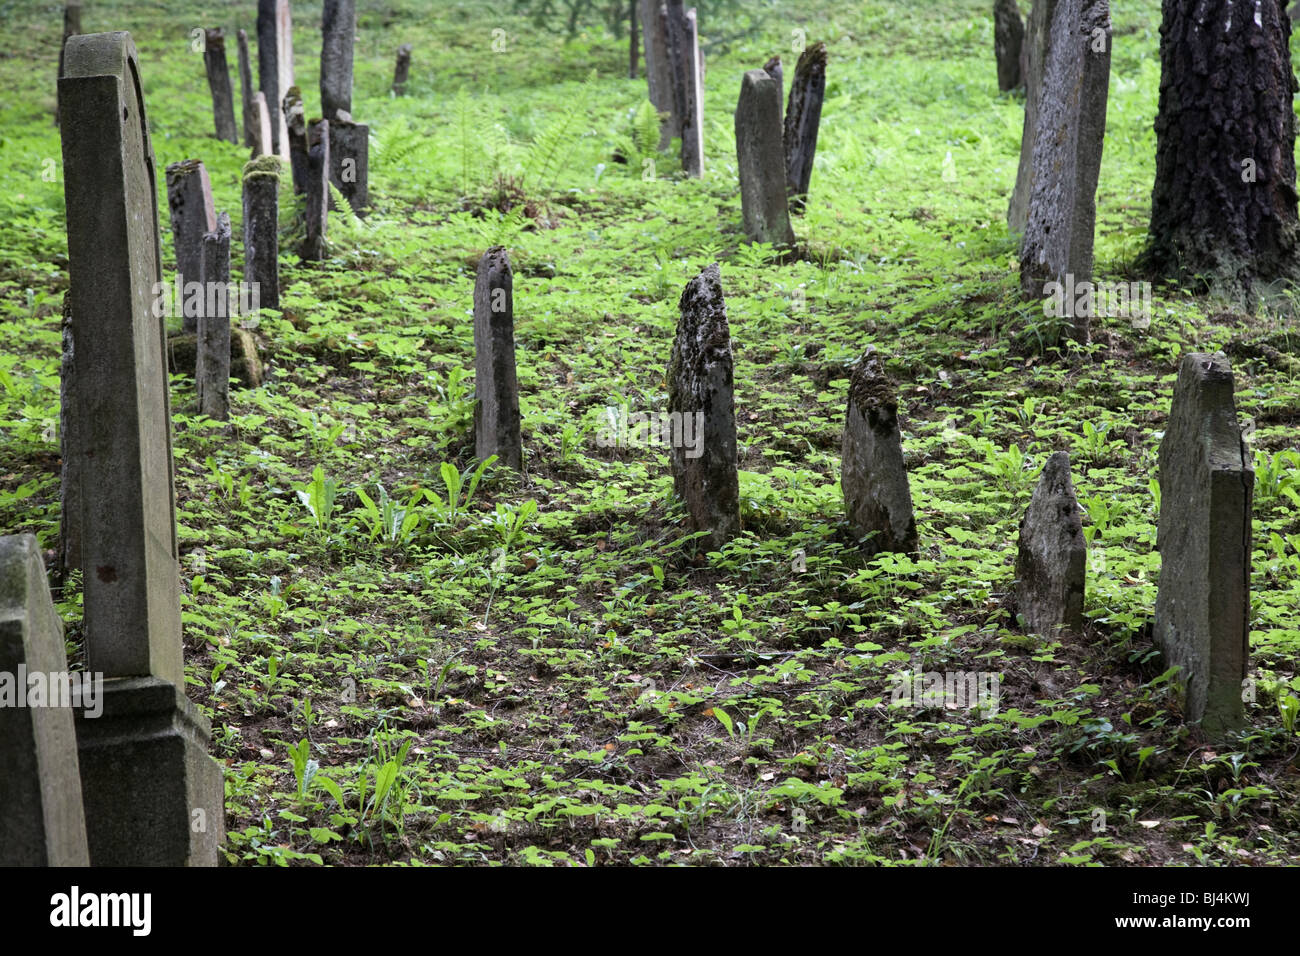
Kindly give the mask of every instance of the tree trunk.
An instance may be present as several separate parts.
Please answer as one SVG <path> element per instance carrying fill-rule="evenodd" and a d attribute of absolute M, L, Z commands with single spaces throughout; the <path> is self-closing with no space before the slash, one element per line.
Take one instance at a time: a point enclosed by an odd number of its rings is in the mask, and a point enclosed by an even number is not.
<path fill-rule="evenodd" d="M 628 0 L 628 14 L 630 41 L 629 48 L 629 79 L 636 79 L 639 71 L 638 58 L 638 28 L 637 5 L 636 0 Z"/>
<path fill-rule="evenodd" d="M 1283 0 L 1245 4 L 1228 0 L 1164 0 L 1161 39 L 1162 80 L 1156 121 L 1157 157 L 1149 237 L 1140 265 L 1155 275 L 1200 283 L 1235 298 L 1254 301 L 1258 283 L 1300 277 L 1295 156 L 1296 121 L 1291 97 L 1298 88 L 1288 54 L 1291 25 Z"/>

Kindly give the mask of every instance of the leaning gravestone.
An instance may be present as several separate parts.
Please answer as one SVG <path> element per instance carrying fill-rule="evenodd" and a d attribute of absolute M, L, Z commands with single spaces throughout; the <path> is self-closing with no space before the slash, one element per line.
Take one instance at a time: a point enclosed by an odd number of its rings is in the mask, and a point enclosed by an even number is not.
<path fill-rule="evenodd" d="M 0 537 L 0 680 L 9 681 L 14 700 L 0 692 L 0 866 L 87 866 L 89 861 L 73 711 L 65 700 L 28 700 L 29 687 L 41 687 L 46 694 L 56 681 L 64 682 L 67 668 L 62 624 L 52 603 L 39 544 L 32 535 Z"/>
<path fill-rule="evenodd" d="M 257 145 L 258 129 L 258 118 L 255 105 L 248 38 L 245 30 L 239 29 L 237 35 L 238 65 L 241 87 L 242 113 L 244 145 L 251 148 Z"/>
<path fill-rule="evenodd" d="M 203 235 L 216 229 L 216 216 L 208 173 L 201 161 L 192 159 L 170 164 L 166 169 L 166 181 L 178 280 L 182 289 L 188 284 L 201 282 L 203 247 Z M 197 332 L 197 318 L 186 309 L 183 318 L 183 331 L 187 334 Z"/>
<path fill-rule="evenodd" d="M 703 145 L 703 85 L 698 44 L 698 26 L 695 8 L 684 10 L 682 0 L 667 0 L 666 32 L 675 109 L 681 142 L 681 163 L 683 171 L 690 177 L 697 178 L 702 177 L 704 168 Z"/>
<path fill-rule="evenodd" d="M 300 251 L 301 258 L 310 261 L 320 261 L 326 259 L 326 232 L 329 201 L 330 137 L 330 123 L 326 120 L 319 120 L 311 126 L 308 132 L 308 148 L 306 168 L 306 237 Z"/>
<path fill-rule="evenodd" d="M 790 90 L 788 108 L 786 112 L 783 145 L 785 157 L 787 194 L 791 213 L 801 213 L 805 207 L 815 155 L 826 82 L 827 52 L 824 42 L 818 42 L 804 50 L 797 63 Z"/>
<path fill-rule="evenodd" d="M 717 550 L 740 528 L 733 356 L 719 267 L 716 263 L 709 266 L 687 284 L 679 301 L 680 314 L 667 373 L 669 422 L 681 419 L 681 441 L 671 440 L 669 454 L 676 497 L 685 503 L 690 531 L 708 533 L 702 540 L 709 550 Z M 694 431 L 693 442 L 685 440 L 688 427 Z"/>
<path fill-rule="evenodd" d="M 368 204 L 368 153 L 369 129 L 367 125 L 353 122 L 347 113 L 343 112 L 332 119 L 329 126 L 330 142 L 330 182 L 339 190 L 358 216 L 364 216 Z"/>
<path fill-rule="evenodd" d="M 215 132 L 218 139 L 238 144 L 239 136 L 234 113 L 233 94 L 225 50 L 223 31 L 219 28 L 205 30 L 204 62 L 213 104 Z"/>
<path fill-rule="evenodd" d="M 498 245 L 487 250 L 479 262 L 474 293 L 475 392 L 476 400 L 474 421 L 476 456 L 482 461 L 495 454 L 502 464 L 521 471 L 523 463 L 519 400 L 515 358 L 513 306 L 513 275 L 507 251 Z"/>
<path fill-rule="evenodd" d="M 411 44 L 402 44 L 397 51 L 392 91 L 395 96 L 401 96 L 405 94 L 405 88 L 408 81 L 412 48 Z"/>
<path fill-rule="evenodd" d="M 204 308 L 198 319 L 196 369 L 197 412 L 215 420 L 224 421 L 229 417 L 229 386 L 231 359 L 231 337 L 230 316 L 233 296 L 230 284 L 230 259 L 231 227 L 228 213 L 222 212 L 218 217 L 216 229 L 203 237 L 203 285 L 205 292 Z"/>
<path fill-rule="evenodd" d="M 273 151 L 283 159 L 289 159 L 286 124 L 280 108 L 284 98 L 294 83 L 291 10 L 289 0 L 258 0 L 257 28 L 260 87 L 266 98 L 268 106 L 274 113 L 271 117 Z"/>
<path fill-rule="evenodd" d="M 333 122 L 340 111 L 350 114 L 353 83 L 353 49 L 356 17 L 354 0 L 324 0 L 322 16 L 322 42 L 320 76 L 320 94 L 323 117 Z"/>
<path fill-rule="evenodd" d="M 1087 552 L 1078 503 L 1071 478 L 1069 454 L 1061 450 L 1048 459 L 1020 526 L 1015 589 L 1016 601 L 1029 633 L 1051 637 L 1061 630 L 1077 634 L 1082 632 Z"/>
<path fill-rule="evenodd" d="M 675 133 L 672 119 L 674 106 L 673 93 L 664 18 L 661 14 L 665 7 L 661 0 L 638 0 L 638 17 L 642 26 L 644 51 L 649 100 L 661 116 L 659 149 L 666 149 Z"/>
<path fill-rule="evenodd" d="M 95 720 L 79 713 L 75 721 L 91 865 L 215 865 L 224 830 L 222 773 L 206 752 L 210 724 L 185 697 L 168 380 L 164 350 L 165 322 L 152 309 L 162 276 L 154 166 L 137 55 L 129 33 L 108 33 L 70 39 L 61 91 L 73 351 L 69 415 L 78 420 L 77 443 L 64 451 L 77 459 L 81 507 L 84 631 L 88 671 L 104 676 L 102 712 Z"/>
<path fill-rule="evenodd" d="M 282 106 L 285 122 L 293 192 L 297 195 L 303 195 L 307 192 L 308 159 L 309 148 L 304 104 L 298 87 L 291 87 L 286 94 Z"/>
<path fill-rule="evenodd" d="M 1078 284 L 1092 279 L 1095 203 L 1105 129 L 1110 65 L 1111 25 L 1108 0 L 1060 0 L 1054 12 L 1042 95 L 1039 102 L 1033 157 L 1033 179 L 1028 218 L 1020 249 L 1022 293 L 1031 298 L 1044 296 L 1047 282 Z M 1079 343 L 1089 341 L 1088 315 L 1074 315 L 1072 336 Z"/>
<path fill-rule="evenodd" d="M 781 89 L 778 80 L 763 70 L 749 70 L 744 76 L 735 116 L 735 130 L 740 188 L 745 232 L 751 241 L 791 247 L 795 238 L 790 223 L 785 187 L 780 110 Z"/>
<path fill-rule="evenodd" d="M 1174 391 L 1170 415 L 1159 451 L 1160 510 L 1157 533 L 1161 564 L 1153 637 L 1171 665 L 1179 665 L 1186 696 L 1184 709 L 1186 717 L 1215 735 L 1245 722 L 1240 688 L 1247 674 L 1249 658 L 1250 570 L 1254 473 L 1251 454 L 1242 439 L 1234 401 L 1234 380 L 1227 357 L 1222 353 L 1184 355 Z"/>
<path fill-rule="evenodd" d="M 999 90 L 1003 92 L 1011 91 L 1022 85 L 1021 66 L 1021 54 L 1025 31 L 1017 0 L 994 0 L 994 29 L 995 53 Z"/>
<path fill-rule="evenodd" d="M 850 382 L 847 417 L 842 442 L 842 487 L 850 530 L 869 556 L 884 552 L 917 553 L 918 540 L 908 477 L 903 455 L 897 414 L 898 404 L 895 389 L 886 377 L 879 353 L 870 347 L 853 369 Z"/>
<path fill-rule="evenodd" d="M 1025 109 L 1020 156 L 1016 182 L 1008 209 L 1008 230 L 1014 234 L 1023 234 L 1027 223 L 1030 196 L 1032 192 L 1034 171 L 1033 154 L 1039 109 L 1051 36 L 1051 24 L 1059 0 L 1033 0 L 1021 46 L 1021 77 L 1026 89 Z"/>
<path fill-rule="evenodd" d="M 242 193 L 244 263 L 244 282 L 256 283 L 261 307 L 279 310 L 278 265 L 278 197 L 281 168 L 279 157 L 269 155 L 260 157 L 246 164 L 243 170 Z"/>

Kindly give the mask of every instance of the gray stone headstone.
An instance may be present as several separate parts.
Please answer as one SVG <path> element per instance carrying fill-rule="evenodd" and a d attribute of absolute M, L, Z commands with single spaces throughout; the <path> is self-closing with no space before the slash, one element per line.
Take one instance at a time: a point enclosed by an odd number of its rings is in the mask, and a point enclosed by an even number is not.
<path fill-rule="evenodd" d="M 734 120 L 739 179 L 745 232 L 751 241 L 782 246 L 793 245 L 795 237 L 790 224 L 785 185 L 780 107 L 781 92 L 779 82 L 764 70 L 749 70 L 744 76 Z"/>
<path fill-rule="evenodd" d="M 1028 632 L 1051 637 L 1062 630 L 1077 634 L 1082 632 L 1087 551 L 1077 499 L 1071 478 L 1069 454 L 1062 451 L 1054 453 L 1048 460 L 1020 525 L 1015 589 L 1016 601 Z"/>
<path fill-rule="evenodd" d="M 359 216 L 364 216 L 369 203 L 368 184 L 368 160 L 369 126 L 336 117 L 330 124 L 330 180 L 348 201 L 353 211 Z"/>
<path fill-rule="evenodd" d="M 292 33 L 292 20 L 289 0 L 258 0 L 257 28 L 260 87 L 273 114 L 271 118 L 273 151 L 283 159 L 288 159 L 287 128 L 280 108 L 285 95 L 294 84 Z"/>
<path fill-rule="evenodd" d="M 1033 179 L 1028 218 L 1020 249 L 1022 291 L 1027 297 L 1042 299 L 1048 282 L 1079 283 L 1092 280 L 1095 204 L 1105 130 L 1111 50 L 1111 25 L 1108 0 L 1059 0 L 1053 17 L 1047 62 L 1038 110 L 1033 159 Z M 1075 315 L 1072 334 L 1076 342 L 1088 342 L 1088 315 Z"/>
<path fill-rule="evenodd" d="M 262 308 L 279 309 L 278 255 L 278 196 L 282 163 L 276 156 L 268 155 L 249 162 L 243 169 L 242 193 L 244 264 L 244 281 L 257 284 L 259 303 Z"/>
<path fill-rule="evenodd" d="M 994 0 L 994 29 L 995 55 L 999 90 L 1003 92 L 1011 91 L 1022 85 L 1021 66 L 1021 53 L 1025 31 L 1017 0 Z"/>
<path fill-rule="evenodd" d="M 244 146 L 251 148 L 258 144 L 258 127 L 259 119 L 257 115 L 254 97 L 255 91 L 252 79 L 251 63 L 247 33 L 241 28 L 237 34 L 238 66 L 241 88 L 242 115 Z"/>
<path fill-rule="evenodd" d="M 179 580 L 164 320 L 152 308 L 162 277 L 155 171 L 136 50 L 127 32 L 74 37 L 66 47 L 65 75 L 60 81 L 73 351 L 68 415 L 76 417 L 75 444 L 64 443 L 80 481 L 84 622 L 87 670 L 105 676 L 103 718 L 75 715 L 90 861 L 94 866 L 152 863 L 216 865 L 216 847 L 225 834 L 221 769 L 206 755 L 207 725 L 184 696 Z M 168 695 L 165 725 L 155 722 L 150 688 L 163 688 Z"/>
<path fill-rule="evenodd" d="M 763 68 L 766 73 L 775 79 L 778 87 L 780 108 L 781 128 L 784 132 L 784 110 L 785 96 L 783 76 L 783 65 L 779 55 L 775 55 L 769 59 Z"/>
<path fill-rule="evenodd" d="M 285 120 L 289 159 L 293 191 L 295 195 L 304 195 L 307 191 L 308 161 L 308 144 L 307 125 L 304 104 L 298 87 L 292 87 L 287 91 L 282 106 L 282 110 Z"/>
<path fill-rule="evenodd" d="M 405 89 L 408 82 L 412 49 L 412 44 L 402 44 L 397 51 L 392 91 L 395 96 L 401 96 L 405 94 Z"/>
<path fill-rule="evenodd" d="M 666 9 L 661 0 L 638 0 L 638 14 L 642 27 L 649 101 L 662 116 L 659 149 L 666 149 L 675 133 L 672 119 L 674 106 L 672 84 L 665 28 Z"/>
<path fill-rule="evenodd" d="M 310 261 L 320 261 L 327 258 L 326 233 L 329 202 L 330 138 L 330 123 L 325 120 L 319 120 L 311 126 L 308 132 L 308 144 L 306 179 L 306 237 L 300 251 L 301 258 Z"/>
<path fill-rule="evenodd" d="M 322 41 L 320 79 L 320 93 L 323 117 L 333 122 L 340 110 L 350 115 L 353 84 L 353 49 L 356 23 L 355 0 L 324 0 L 322 16 Z"/>
<path fill-rule="evenodd" d="M 851 372 L 847 415 L 842 444 L 842 487 L 850 530 L 868 556 L 884 552 L 917 553 L 918 539 L 908 478 L 902 450 L 896 391 L 885 374 L 879 353 L 870 347 Z"/>
<path fill-rule="evenodd" d="M 787 194 L 791 212 L 800 213 L 805 207 L 816 150 L 826 81 L 827 53 L 824 43 L 818 42 L 804 49 L 797 63 L 789 94 L 789 102 L 785 117 L 784 142 Z"/>
<path fill-rule="evenodd" d="M 476 380 L 475 433 L 476 455 L 482 461 L 495 454 L 501 463 L 522 471 L 523 460 L 518 387 L 515 362 L 513 300 L 513 275 L 507 251 L 498 245 L 486 251 L 479 263 L 474 293 L 474 336 Z"/>
<path fill-rule="evenodd" d="M 1058 0 L 1032 0 L 1031 11 L 1027 19 L 1021 48 L 1022 56 L 1021 72 L 1026 91 L 1025 109 L 1020 156 L 1016 182 L 1008 209 L 1008 228 L 1012 234 L 1024 233 L 1028 218 L 1029 203 L 1033 185 L 1033 155 L 1038 115 L 1051 34 L 1050 28 Z"/>
<path fill-rule="evenodd" d="M 166 182 L 177 273 L 183 285 L 201 280 L 203 236 L 216 228 L 216 218 L 209 176 L 202 162 L 192 159 L 170 164 L 166 169 Z M 183 318 L 183 332 L 190 333 L 197 331 L 197 318 L 186 314 Z"/>
<path fill-rule="evenodd" d="M 704 168 L 703 141 L 703 85 L 698 44 L 698 25 L 695 8 L 684 9 L 682 0 L 668 0 L 667 7 L 666 30 L 675 109 L 681 141 L 681 162 L 683 170 L 690 177 L 701 178 Z"/>
<path fill-rule="evenodd" d="M 65 700 L 29 699 L 28 688 L 43 687 L 42 695 L 67 672 L 62 624 L 52 603 L 38 541 L 31 535 L 0 537 L 0 678 L 15 698 L 0 690 L 0 866 L 86 866 L 89 862 L 73 712 Z"/>
<path fill-rule="evenodd" d="M 717 550 L 740 529 L 737 459 L 737 436 L 734 407 L 734 372 L 732 348 L 719 265 L 711 264 L 686 285 L 679 302 L 680 315 L 667 372 L 668 406 L 671 429 L 669 455 L 676 497 L 685 504 L 689 530 L 708 532 L 701 540 L 709 550 Z"/>
<path fill-rule="evenodd" d="M 231 356 L 231 332 L 230 317 L 233 301 L 238 302 L 237 293 L 232 297 L 230 286 L 230 260 L 231 228 L 229 215 L 223 212 L 218 215 L 217 229 L 203 236 L 203 280 L 205 292 L 205 307 L 198 320 L 196 374 L 197 409 L 199 413 L 224 422 L 229 416 L 229 387 Z"/>
<path fill-rule="evenodd" d="M 1185 716 L 1213 734 L 1244 724 L 1241 686 L 1249 666 L 1250 583 L 1254 471 L 1251 452 L 1243 442 L 1235 408 L 1233 374 L 1225 354 L 1194 353 L 1183 356 L 1173 396 L 1171 410 L 1159 451 L 1160 512 L 1158 522 L 1158 549 L 1162 559 L 1155 613 L 1154 638 L 1170 665 L 1179 665 L 1185 690 Z"/>
<path fill-rule="evenodd" d="M 218 139 L 238 144 L 239 136 L 234 110 L 233 94 L 225 49 L 224 32 L 219 28 L 205 30 L 204 62 L 213 103 L 215 134 Z"/>

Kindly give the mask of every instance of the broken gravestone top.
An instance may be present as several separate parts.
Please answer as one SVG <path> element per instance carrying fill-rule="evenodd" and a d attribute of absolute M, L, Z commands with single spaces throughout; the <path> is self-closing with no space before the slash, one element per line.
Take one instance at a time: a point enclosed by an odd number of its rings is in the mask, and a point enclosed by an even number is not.
<path fill-rule="evenodd" d="M 1021 523 L 1016 571 L 1016 600 L 1028 632 L 1049 637 L 1062 629 L 1074 633 L 1082 632 L 1087 549 L 1077 500 L 1070 473 L 1070 459 L 1067 452 L 1058 451 L 1048 459 Z"/>

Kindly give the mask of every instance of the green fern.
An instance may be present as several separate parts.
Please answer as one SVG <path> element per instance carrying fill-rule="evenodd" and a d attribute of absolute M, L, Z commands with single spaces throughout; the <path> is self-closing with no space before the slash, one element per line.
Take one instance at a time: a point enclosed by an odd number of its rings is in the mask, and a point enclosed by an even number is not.
<path fill-rule="evenodd" d="M 474 104 L 463 86 L 457 93 L 454 108 L 459 132 L 461 163 L 461 195 L 468 196 L 470 192 L 471 172 L 475 164 L 473 159 L 478 152 L 477 118 Z"/>
<path fill-rule="evenodd" d="M 427 135 L 412 128 L 407 123 L 403 123 L 381 135 L 371 134 L 372 146 L 369 162 L 371 170 L 381 169 L 386 170 L 394 168 L 409 156 L 428 146 L 429 142 Z"/>
<path fill-rule="evenodd" d="M 654 155 L 657 150 L 660 137 L 660 117 L 650 100 L 645 100 L 638 108 L 632 118 L 632 136 L 637 152 L 637 158 Z"/>
<path fill-rule="evenodd" d="M 522 181 L 526 189 L 530 186 L 544 195 L 552 191 L 563 167 L 563 158 L 567 155 L 573 155 L 570 130 L 585 112 L 586 96 L 573 96 L 570 100 L 570 106 L 543 129 L 534 141 L 525 160 Z M 596 77 L 596 71 L 592 70 L 584 84 L 584 93 L 590 90 Z"/>

